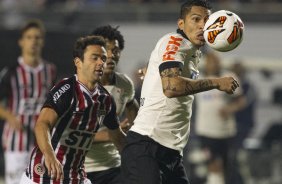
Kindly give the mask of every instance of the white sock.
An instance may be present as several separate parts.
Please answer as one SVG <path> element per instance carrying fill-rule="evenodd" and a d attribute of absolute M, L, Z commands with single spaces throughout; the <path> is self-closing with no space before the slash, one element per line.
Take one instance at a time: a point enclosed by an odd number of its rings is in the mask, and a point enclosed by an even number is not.
<path fill-rule="evenodd" d="M 207 183 L 205 184 L 225 184 L 224 179 L 224 177 L 222 173 L 221 173 L 211 172 L 213 173 L 209 173 L 207 177 Z"/>

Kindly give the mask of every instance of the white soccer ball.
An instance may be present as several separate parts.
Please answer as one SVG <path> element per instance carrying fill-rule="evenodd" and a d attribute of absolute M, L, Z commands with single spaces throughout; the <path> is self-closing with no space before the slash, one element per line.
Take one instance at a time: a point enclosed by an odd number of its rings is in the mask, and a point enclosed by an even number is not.
<path fill-rule="evenodd" d="M 235 49 L 242 41 L 243 39 L 244 25 L 242 21 L 239 16 L 234 13 L 230 11 L 225 10 L 221 10 L 213 13 L 209 16 L 209 18 L 205 24 L 204 29 L 204 38 L 208 46 L 218 51 L 225 52 Z"/>

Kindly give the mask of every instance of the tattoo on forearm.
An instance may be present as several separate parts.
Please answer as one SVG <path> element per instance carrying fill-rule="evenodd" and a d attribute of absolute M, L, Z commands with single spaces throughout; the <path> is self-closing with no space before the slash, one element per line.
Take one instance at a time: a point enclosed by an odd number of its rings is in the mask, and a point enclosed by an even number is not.
<path fill-rule="evenodd" d="M 197 84 L 191 85 L 191 83 L 186 82 L 185 92 L 189 94 L 192 94 L 201 92 L 206 91 L 212 89 L 213 89 L 213 85 L 211 80 L 205 79 L 207 80 L 201 80 L 197 82 L 195 83 Z"/>

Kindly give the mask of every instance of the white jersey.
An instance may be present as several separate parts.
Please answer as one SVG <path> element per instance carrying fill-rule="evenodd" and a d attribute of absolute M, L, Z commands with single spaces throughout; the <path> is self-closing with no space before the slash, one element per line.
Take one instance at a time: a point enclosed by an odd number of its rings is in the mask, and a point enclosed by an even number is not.
<path fill-rule="evenodd" d="M 242 91 L 240 87 L 236 90 L 234 95 L 229 95 L 221 91 L 217 90 L 212 90 L 201 93 L 196 94 L 196 117 L 195 130 L 197 135 L 204 136 L 212 138 L 228 138 L 233 137 L 236 133 L 236 126 L 235 117 L 231 115 L 227 118 L 223 118 L 220 114 L 220 110 L 225 107 L 229 100 L 231 100 L 236 96 L 240 95 Z M 222 76 L 231 76 L 235 77 L 238 82 L 238 80 L 234 73 L 228 72 L 229 73 L 224 72 Z M 204 76 L 207 77 L 217 77 L 215 76 Z"/>
<path fill-rule="evenodd" d="M 192 104 L 194 99 L 194 95 L 190 95 L 173 98 L 168 98 L 164 95 L 162 85 L 159 69 L 159 67 L 162 63 L 175 65 L 178 64 L 183 65 L 182 76 L 190 78 L 195 78 L 198 74 L 198 65 L 201 52 L 193 46 L 191 42 L 178 33 L 169 33 L 160 39 L 157 44 L 151 55 L 146 74 L 143 83 L 140 102 L 140 108 L 131 130 L 140 134 L 148 136 L 157 142 L 164 146 L 178 151 L 182 154 L 183 149 L 188 140 L 190 129 L 190 119 L 192 111 Z"/>
<path fill-rule="evenodd" d="M 120 166 L 120 156 L 118 151 L 113 143 L 107 142 L 101 143 L 96 143 L 92 145 L 91 150 L 87 154 L 85 161 L 85 166 L 86 172 L 90 172 L 101 171 Z M 116 103 L 116 107 L 117 115 L 121 116 L 123 112 L 127 103 L 133 100 L 135 92 L 133 83 L 131 79 L 127 75 L 120 73 L 115 72 L 115 85 L 107 85 L 103 86 L 113 97 Z M 98 131 L 104 130 L 107 127 L 101 126 Z"/>

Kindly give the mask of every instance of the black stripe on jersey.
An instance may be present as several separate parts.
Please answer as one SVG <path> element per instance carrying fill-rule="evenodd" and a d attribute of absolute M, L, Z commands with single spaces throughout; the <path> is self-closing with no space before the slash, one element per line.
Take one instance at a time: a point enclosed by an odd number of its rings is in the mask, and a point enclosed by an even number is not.
<path fill-rule="evenodd" d="M 43 184 L 50 184 L 53 183 L 51 182 L 51 178 L 48 175 L 46 175 L 47 177 L 45 177 L 45 173 L 43 177 L 42 182 Z M 46 172 L 45 172 L 46 173 Z"/>
<path fill-rule="evenodd" d="M 184 64 L 178 61 L 167 61 L 162 63 L 159 65 L 159 71 L 160 73 L 167 69 L 172 68 L 181 68 L 179 69 L 183 70 L 184 65 L 182 65 Z"/>
<path fill-rule="evenodd" d="M 72 112 L 74 108 L 75 110 L 75 106 L 76 102 L 74 104 L 73 102 L 69 109 L 68 108 L 64 115 L 62 115 L 63 119 L 62 117 L 58 123 L 57 121 L 58 127 L 57 125 L 56 130 L 52 136 L 52 141 L 51 139 L 53 149 L 55 150 L 65 129 L 67 129 L 67 126 L 69 126 L 68 122 L 70 121 L 72 117 Z M 64 122 L 66 123 L 61 123 Z"/>
<path fill-rule="evenodd" d="M 70 184 L 70 180 L 71 179 L 67 178 L 63 180 L 63 184 Z"/>
<path fill-rule="evenodd" d="M 29 92 L 29 97 L 33 97 L 34 93 L 35 86 L 34 85 L 34 77 L 35 77 L 33 73 L 32 72 L 28 73 L 30 74 L 30 83 L 31 89 L 30 87 L 31 90 Z"/>
<path fill-rule="evenodd" d="M 13 133 L 12 138 L 12 142 L 11 140 L 12 144 L 11 147 L 11 151 L 15 151 L 15 140 L 16 132 L 15 131 L 11 132 Z"/>
<path fill-rule="evenodd" d="M 65 157 L 66 159 L 63 169 L 64 173 L 64 178 L 69 178 L 70 176 L 68 175 L 73 174 L 65 171 L 71 171 L 71 167 L 73 166 L 73 164 L 75 156 L 77 150 L 73 148 L 68 148 L 68 152 L 67 152 Z"/>
<path fill-rule="evenodd" d="M 84 111 L 83 118 L 82 116 L 82 121 L 78 128 L 78 130 L 86 130 L 86 128 L 91 117 L 90 111 L 91 113 L 91 108 L 93 107 L 91 97 L 90 99 L 89 95 L 84 92 L 83 91 L 83 95 L 87 102 L 88 106 Z"/>
<path fill-rule="evenodd" d="M 17 112 L 19 108 L 19 104 L 21 97 L 21 92 L 19 91 L 21 91 L 20 87 L 19 78 L 18 74 L 14 75 L 16 76 L 15 79 L 16 85 L 16 89 L 14 90 L 17 90 L 16 95 L 17 93 L 16 102 L 16 107 L 13 106 L 13 111 L 16 110 L 16 112 Z M 24 98 L 23 96 L 22 98 Z"/>

